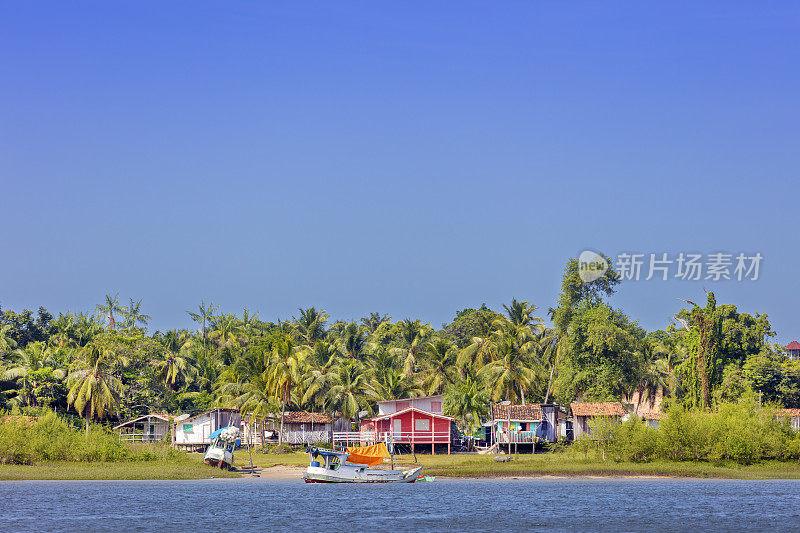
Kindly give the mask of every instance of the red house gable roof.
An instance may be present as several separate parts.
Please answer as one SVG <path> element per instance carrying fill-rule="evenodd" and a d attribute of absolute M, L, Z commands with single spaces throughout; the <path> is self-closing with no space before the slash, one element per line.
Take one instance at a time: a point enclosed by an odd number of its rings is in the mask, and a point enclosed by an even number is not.
<path fill-rule="evenodd" d="M 594 402 L 590 403 L 571 403 L 570 405 L 573 415 L 578 416 L 622 416 L 626 414 L 626 412 L 622 405 L 618 402 Z"/>
<path fill-rule="evenodd" d="M 429 412 L 415 407 L 410 407 L 394 412 L 383 415 L 378 416 L 368 419 L 373 421 L 393 418 L 410 411 L 437 418 L 453 421 L 454 418 L 442 414 Z"/>
<path fill-rule="evenodd" d="M 797 341 L 793 341 L 788 345 L 787 344 L 786 349 L 789 350 L 800 350 L 800 343 Z"/>

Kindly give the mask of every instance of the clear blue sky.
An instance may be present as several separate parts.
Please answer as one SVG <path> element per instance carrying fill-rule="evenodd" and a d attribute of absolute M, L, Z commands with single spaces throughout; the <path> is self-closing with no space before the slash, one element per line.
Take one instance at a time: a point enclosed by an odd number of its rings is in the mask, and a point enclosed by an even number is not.
<path fill-rule="evenodd" d="M 108 292 L 141 299 L 156 328 L 190 327 L 186 312 L 203 298 L 237 314 L 245 306 L 269 320 L 290 318 L 301 305 L 323 307 L 336 319 L 353 319 L 377 310 L 399 319 L 415 316 L 439 326 L 461 308 L 526 299 L 545 309 L 554 305 L 565 260 L 588 247 L 608 253 L 760 252 L 764 257 L 758 282 L 633 281 L 622 284 L 613 301 L 649 329 L 662 328 L 680 307 L 677 297 L 703 300 L 702 287 L 715 290 L 720 302 L 768 313 L 783 342 L 800 337 L 797 224 L 800 196 L 800 6 L 787 2 L 568 3 L 327 2 L 133 2 L 2 2 L 0 6 L 0 302 L 4 308 L 92 311 Z"/>

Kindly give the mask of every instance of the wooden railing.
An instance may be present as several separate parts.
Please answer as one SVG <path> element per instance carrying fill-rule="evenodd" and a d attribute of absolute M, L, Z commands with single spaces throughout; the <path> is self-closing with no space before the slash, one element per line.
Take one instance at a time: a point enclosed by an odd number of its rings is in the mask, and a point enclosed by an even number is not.
<path fill-rule="evenodd" d="M 499 432 L 495 434 L 496 441 L 503 444 L 526 443 L 535 443 L 539 440 L 535 435 L 535 431 L 511 431 L 511 433 L 505 432 Z"/>
<path fill-rule="evenodd" d="M 119 438 L 120 442 L 156 442 L 160 441 L 168 435 L 168 433 L 144 433 L 138 432 L 136 433 L 120 433 Z"/>
<path fill-rule="evenodd" d="M 403 432 L 389 431 L 385 432 L 365 431 L 345 431 L 341 432 L 333 432 L 333 439 L 334 443 L 345 443 L 374 444 L 378 442 L 413 443 L 448 443 L 451 439 L 451 433 L 448 431 L 434 432 L 426 432 L 422 431 L 416 432 Z"/>

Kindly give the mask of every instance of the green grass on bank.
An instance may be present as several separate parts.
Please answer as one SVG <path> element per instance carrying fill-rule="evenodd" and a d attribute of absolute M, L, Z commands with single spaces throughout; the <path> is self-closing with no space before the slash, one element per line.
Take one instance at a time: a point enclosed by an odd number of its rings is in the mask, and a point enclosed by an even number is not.
<path fill-rule="evenodd" d="M 571 453 L 523 454 L 515 456 L 513 462 L 496 463 L 491 455 L 417 455 L 418 463 L 425 466 L 424 474 L 453 478 L 501 478 L 553 476 L 562 477 L 619 477 L 630 476 L 750 479 L 800 479 L 800 462 L 765 461 L 744 467 L 733 462 L 718 463 L 700 462 L 675 462 L 657 461 L 646 463 L 603 461 L 599 455 L 590 452 L 586 455 Z M 85 463 L 69 461 L 49 462 L 32 465 L 0 465 L 0 480 L 96 480 L 199 479 L 240 477 L 239 473 L 218 470 L 202 464 L 202 455 L 189 453 L 176 458 L 136 462 L 91 462 Z M 282 454 L 268 454 L 253 452 L 253 463 L 260 468 L 283 466 L 302 468 L 308 464 L 308 455 L 301 452 Z M 250 465 L 247 450 L 238 450 L 235 455 L 235 466 L 242 469 Z M 395 468 L 408 468 L 414 465 L 411 455 L 396 456 Z"/>
<path fill-rule="evenodd" d="M 477 478 L 555 476 L 562 477 L 605 476 L 610 477 L 637 476 L 754 479 L 769 479 L 773 478 L 800 479 L 800 464 L 792 462 L 766 461 L 746 466 L 730 462 L 719 463 L 699 462 L 678 462 L 656 461 L 644 463 L 605 461 L 600 457 L 591 453 L 585 457 L 581 454 L 551 453 L 547 454 L 519 454 L 511 462 L 499 463 L 494 461 L 493 456 L 475 455 L 457 455 L 417 456 L 420 463 L 424 465 L 426 474 L 435 476 Z M 404 457 L 401 467 L 412 464 Z"/>
<path fill-rule="evenodd" d="M 645 463 L 604 461 L 598 452 L 589 451 L 586 455 L 570 452 L 562 453 L 518 454 L 511 462 L 501 463 L 495 462 L 492 455 L 417 455 L 418 464 L 425 465 L 424 474 L 436 476 L 458 478 L 502 478 L 551 476 L 564 477 L 613 477 L 636 476 L 704 478 L 757 479 L 800 479 L 800 462 L 765 461 L 745 466 L 729 461 L 716 463 L 706 462 L 682 462 L 656 461 Z M 253 463 L 265 469 L 274 466 L 292 466 L 305 467 L 308 463 L 308 457 L 306 453 L 297 452 L 289 454 L 271 454 L 253 453 Z M 395 457 L 395 468 L 408 468 L 414 465 L 412 456 L 404 455 Z M 236 459 L 238 465 L 246 465 L 247 454 L 239 452 Z"/>
<path fill-rule="evenodd" d="M 216 469 L 202 463 L 202 454 L 187 454 L 177 458 L 132 462 L 108 462 L 102 461 L 88 462 L 61 461 L 40 463 L 32 465 L 0 465 L 0 480 L 111 480 L 178 480 L 240 477 L 239 473 Z"/>

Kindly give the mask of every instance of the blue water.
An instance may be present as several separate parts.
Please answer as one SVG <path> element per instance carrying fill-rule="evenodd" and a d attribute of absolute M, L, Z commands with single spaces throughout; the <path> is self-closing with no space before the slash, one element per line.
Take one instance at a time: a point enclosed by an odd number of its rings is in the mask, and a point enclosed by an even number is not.
<path fill-rule="evenodd" d="M 668 480 L 438 480 L 432 483 L 385 485 L 325 485 L 288 481 L 251 479 L 238 480 L 116 482 L 0 482 L 0 531 L 147 531 L 162 530 L 203 532 L 213 530 L 289 531 L 297 529 L 323 531 L 417 531 L 440 530 L 468 531 L 537 530 L 623 531 L 748 530 L 800 530 L 800 481 Z"/>

